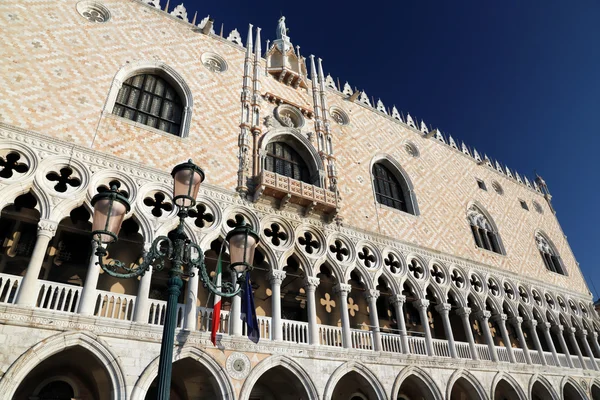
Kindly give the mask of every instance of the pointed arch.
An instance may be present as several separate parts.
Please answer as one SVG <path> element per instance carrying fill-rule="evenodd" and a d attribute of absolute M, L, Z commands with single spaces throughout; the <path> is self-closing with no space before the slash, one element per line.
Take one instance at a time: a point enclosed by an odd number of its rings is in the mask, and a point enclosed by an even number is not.
<path fill-rule="evenodd" d="M 478 247 L 504 255 L 506 254 L 505 248 L 503 244 L 499 230 L 494 220 L 487 210 L 477 201 L 473 201 L 467 205 L 466 218 L 471 228 L 472 234 L 475 242 Z"/>
<path fill-rule="evenodd" d="M 319 397 L 316 387 L 310 376 L 300 364 L 287 356 L 279 355 L 273 355 L 265 359 L 255 366 L 245 380 L 240 392 L 239 400 L 248 400 L 252 389 L 262 375 L 272 368 L 280 366 L 287 369 L 299 379 L 303 386 L 307 394 L 309 399 L 318 399 Z"/>
<path fill-rule="evenodd" d="M 491 398 L 495 400 L 495 392 L 498 385 L 502 381 L 506 382 L 515 392 L 520 398 L 516 400 L 524 400 L 528 399 L 520 385 L 515 378 L 507 374 L 502 372 L 498 372 L 494 378 L 491 388 Z"/>
<path fill-rule="evenodd" d="M 90 352 L 103 365 L 111 383 L 111 391 L 114 400 L 126 400 L 126 385 L 125 376 L 118 357 L 114 354 L 101 338 L 89 332 L 72 331 L 55 335 L 41 341 L 22 354 L 8 369 L 0 382 L 0 392 L 11 399 L 20 384 L 35 367 L 48 358 L 66 349 L 74 347 L 80 347 Z"/>
<path fill-rule="evenodd" d="M 534 239 L 542 259 L 547 270 L 564 275 L 568 275 L 566 268 L 555 245 L 546 233 L 540 230 L 536 230 L 534 234 Z"/>
<path fill-rule="evenodd" d="M 146 74 L 158 76 L 166 81 L 177 93 L 181 101 L 182 113 L 180 127 L 178 136 L 183 137 L 188 137 L 191 120 L 193 107 L 193 96 L 191 90 L 181 75 L 173 68 L 162 61 L 146 60 L 136 60 L 138 61 L 128 62 L 117 71 L 110 87 L 104 107 L 106 113 L 113 114 L 118 94 L 122 87 L 123 83 L 134 76 Z"/>
<path fill-rule="evenodd" d="M 420 368 L 412 366 L 408 366 L 403 369 L 398 375 L 395 380 L 392 388 L 391 399 L 397 399 L 401 389 L 402 383 L 410 377 L 414 377 L 423 383 L 424 387 L 426 387 L 435 400 L 441 400 L 444 398 L 436 383 L 431 377 L 431 375 Z"/>
<path fill-rule="evenodd" d="M 564 400 L 578 400 L 580 399 L 573 399 L 573 397 L 568 397 L 567 394 L 569 390 L 573 390 L 579 396 L 581 400 L 588 400 L 588 397 L 586 393 L 572 376 L 566 376 L 562 379 L 561 386 L 561 392 Z M 564 392 L 567 391 L 567 393 Z"/>
<path fill-rule="evenodd" d="M 533 399 L 534 385 L 539 384 L 551 395 L 551 399 L 547 400 L 560 400 L 561 397 L 559 395 L 548 380 L 543 376 L 538 374 L 534 374 L 531 378 L 529 382 L 529 388 L 528 392 L 530 397 L 528 397 Z"/>
<path fill-rule="evenodd" d="M 414 186 L 407 172 L 402 167 L 392 156 L 386 153 L 378 153 L 372 158 L 369 166 L 369 170 L 371 175 L 371 181 L 373 184 L 374 197 L 378 203 L 384 204 L 401 210 L 417 216 L 420 215 L 416 194 L 414 190 Z M 405 204 L 405 210 L 394 205 L 397 203 L 393 200 L 389 205 L 389 201 L 381 201 L 383 196 L 389 199 L 389 194 L 380 192 L 376 183 L 376 179 L 382 178 L 375 172 L 376 166 L 384 168 L 381 170 L 390 174 L 391 182 L 398 185 L 402 193 L 397 193 L 403 197 L 400 200 Z"/>
<path fill-rule="evenodd" d="M 185 359 L 190 358 L 198 362 L 211 373 L 212 373 L 219 388 L 223 399 L 226 400 L 231 400 L 235 399 L 235 392 L 232 384 L 226 372 L 222 366 L 208 354 L 198 348 L 190 346 L 184 346 L 181 350 L 175 353 L 173 357 L 173 362 Z M 159 364 L 159 355 L 155 359 L 148 364 L 139 377 L 132 391 L 130 400 L 144 400 L 145 396 L 153 381 L 157 376 Z"/>
<path fill-rule="evenodd" d="M 459 369 L 454 372 L 451 376 L 446 387 L 446 399 L 451 400 L 451 394 L 454 386 L 459 379 L 463 379 L 469 383 L 475 391 L 479 397 L 479 400 L 488 400 L 489 398 L 484 388 L 474 375 L 467 370 L 463 369 Z M 476 400 L 475 398 L 470 400 Z"/>
<path fill-rule="evenodd" d="M 322 399 L 325 400 L 331 400 L 337 383 L 346 373 L 355 372 L 367 380 L 376 394 L 378 399 L 382 400 L 386 399 L 385 391 L 382 384 L 371 370 L 361 363 L 353 361 L 349 361 L 338 367 L 331 375 L 326 385 Z M 244 398 L 239 400 L 245 400 Z"/>

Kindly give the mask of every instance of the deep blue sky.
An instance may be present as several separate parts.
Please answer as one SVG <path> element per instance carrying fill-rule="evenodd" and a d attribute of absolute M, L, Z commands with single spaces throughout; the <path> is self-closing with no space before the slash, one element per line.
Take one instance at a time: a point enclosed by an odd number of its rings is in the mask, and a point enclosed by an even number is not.
<path fill-rule="evenodd" d="M 530 178 L 536 169 L 548 183 L 560 222 L 593 292 L 597 298 L 592 282 L 600 291 L 600 272 L 594 252 L 600 244 L 600 223 L 598 174 L 600 169 L 598 122 L 600 83 L 600 5 L 597 1 L 579 0 L 574 2 L 533 0 L 527 1 L 447 1 L 419 0 L 387 2 L 353 2 L 207 1 L 185 0 L 190 18 L 198 10 L 198 21 L 209 13 L 214 19 L 217 33 L 223 22 L 225 35 L 236 27 L 245 41 L 249 23 L 261 27 L 263 40 L 274 39 L 277 20 L 281 14 L 285 15 L 292 43 L 301 46 L 302 55 L 313 54 L 323 59 L 325 73 L 366 91 L 369 96 L 382 99 L 386 106 L 396 105 L 401 112 L 407 112 L 476 148 Z"/>

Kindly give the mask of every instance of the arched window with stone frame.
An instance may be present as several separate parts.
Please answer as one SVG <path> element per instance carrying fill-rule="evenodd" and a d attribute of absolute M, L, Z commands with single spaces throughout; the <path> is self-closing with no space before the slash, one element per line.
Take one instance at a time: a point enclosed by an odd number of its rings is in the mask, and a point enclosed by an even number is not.
<path fill-rule="evenodd" d="M 191 119 L 192 101 L 191 91 L 181 76 L 169 66 L 161 62 L 150 62 L 140 61 L 128 64 L 119 70 L 113 82 L 105 108 L 106 112 L 133 122 L 139 124 L 180 137 L 188 136 Z"/>
<path fill-rule="evenodd" d="M 374 158 L 371 164 L 371 168 L 374 196 L 377 203 L 386 206 L 415 215 L 419 215 L 419 211 L 415 193 L 411 182 L 407 174 L 395 160 L 386 155 L 379 155 Z"/>
<path fill-rule="evenodd" d="M 477 247 L 500 254 L 506 254 L 497 228 L 493 220 L 484 209 L 474 204 L 473 204 L 468 208 L 467 217 L 472 233 L 475 242 Z"/>
<path fill-rule="evenodd" d="M 545 266 L 548 270 L 559 274 L 566 275 L 566 270 L 562 261 L 556 248 L 551 241 L 546 235 L 539 231 L 535 233 L 535 241 Z"/>

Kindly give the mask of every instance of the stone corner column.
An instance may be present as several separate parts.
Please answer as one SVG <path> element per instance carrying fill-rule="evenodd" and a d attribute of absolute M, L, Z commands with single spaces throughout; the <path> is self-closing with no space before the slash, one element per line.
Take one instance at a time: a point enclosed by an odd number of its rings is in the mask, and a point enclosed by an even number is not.
<path fill-rule="evenodd" d="M 365 291 L 365 298 L 367 299 L 369 306 L 369 312 L 370 322 L 373 338 L 373 349 L 376 351 L 382 351 L 382 344 L 380 331 L 379 320 L 376 302 L 380 295 L 380 291 L 375 289 L 370 289 Z"/>
<path fill-rule="evenodd" d="M 352 348 L 352 344 L 350 326 L 349 316 L 348 309 L 348 295 L 351 290 L 351 285 L 343 283 L 339 283 L 334 287 L 334 291 L 339 295 L 340 301 L 340 313 L 342 324 L 342 342 L 344 348 Z"/>
<path fill-rule="evenodd" d="M 272 302 L 272 340 L 279 341 L 283 341 L 283 336 L 281 316 L 281 285 L 286 276 L 286 272 L 282 270 L 275 270 L 271 269 L 268 274 L 268 279 L 271 285 L 272 297 L 271 296 Z"/>
<path fill-rule="evenodd" d="M 592 334 L 592 341 L 594 349 L 595 350 L 597 355 L 600 357 L 600 345 L 598 342 L 598 333 L 595 331 L 593 331 Z"/>
<path fill-rule="evenodd" d="M 406 296 L 399 294 L 391 296 L 390 300 L 395 309 L 396 316 L 400 338 L 401 348 L 403 354 L 408 354 L 410 353 L 408 340 L 403 307 L 406 300 Z"/>
<path fill-rule="evenodd" d="M 542 365 L 546 366 L 547 364 L 539 338 L 537 331 L 537 326 L 538 322 L 534 319 L 524 321 L 526 327 L 529 328 L 534 344 L 534 346 L 539 355 L 540 359 Z"/>
<path fill-rule="evenodd" d="M 134 322 L 143 323 L 148 323 L 149 317 L 149 295 L 151 284 L 153 270 L 152 266 L 149 266 L 149 269 L 141 276 L 138 284 L 138 288 L 135 305 L 133 318 Z M 144 251 L 149 251 L 152 244 L 148 242 L 144 244 Z"/>
<path fill-rule="evenodd" d="M 447 303 L 442 303 L 435 307 L 436 311 L 442 316 L 442 320 L 446 336 L 448 343 L 450 356 L 453 358 L 458 358 L 455 342 L 449 317 L 449 313 L 451 309 L 451 304 Z"/>
<path fill-rule="evenodd" d="M 37 239 L 24 277 L 19 288 L 16 299 L 16 304 L 20 306 L 32 307 L 36 306 L 38 290 L 38 279 L 48 247 L 49 242 L 55 235 L 58 227 L 58 223 L 54 221 L 44 219 L 40 219 L 37 226 Z"/>
<path fill-rule="evenodd" d="M 551 328 L 551 324 L 546 322 L 542 324 L 543 330 L 546 341 L 552 353 L 555 365 L 559 367 L 561 366 L 555 346 L 550 332 Z"/>
<path fill-rule="evenodd" d="M 490 353 L 493 362 L 498 362 L 498 357 L 496 351 L 495 345 L 490 331 L 488 321 L 491 316 L 491 312 L 487 310 L 481 310 L 477 312 L 476 311 L 475 316 L 481 324 L 483 331 Z"/>
<path fill-rule="evenodd" d="M 567 335 L 572 345 L 575 350 L 576 355 L 580 361 L 581 367 L 583 369 L 588 369 L 583 358 L 583 356 L 575 335 L 576 329 L 573 327 L 571 327 L 567 329 Z"/>
<path fill-rule="evenodd" d="M 509 337 L 507 328 L 506 327 L 506 322 L 508 318 L 507 314 L 501 313 L 503 314 L 495 314 L 491 319 L 498 324 L 504 345 L 507 350 L 508 356 L 510 363 L 516 363 L 516 361 L 510 341 L 510 337 Z"/>
<path fill-rule="evenodd" d="M 317 321 L 316 304 L 316 300 L 315 295 L 316 289 L 320 283 L 320 278 L 306 275 L 304 280 L 307 299 L 307 309 L 309 330 L 308 334 L 309 338 L 309 343 L 312 345 L 320 345 L 319 334 L 319 327 Z"/>
<path fill-rule="evenodd" d="M 463 327 L 468 341 L 471 354 L 471 358 L 474 360 L 478 360 L 479 358 L 475 345 L 472 329 L 469 317 L 472 311 L 470 307 L 462 307 L 456 312 L 460 316 L 463 323 Z"/>
<path fill-rule="evenodd" d="M 430 302 L 426 299 L 420 299 L 413 302 L 413 305 L 419 309 L 421 319 L 421 323 L 423 327 L 425 335 L 425 341 L 427 353 L 428 356 L 435 356 L 432 339 L 427 312 Z"/>
<path fill-rule="evenodd" d="M 95 240 L 91 240 L 91 245 L 92 253 L 88 264 L 88 268 L 78 308 L 78 314 L 89 316 L 94 314 L 97 296 L 96 290 L 100 272 L 100 267 L 98 264 L 98 256 L 96 255 L 97 243 Z"/>

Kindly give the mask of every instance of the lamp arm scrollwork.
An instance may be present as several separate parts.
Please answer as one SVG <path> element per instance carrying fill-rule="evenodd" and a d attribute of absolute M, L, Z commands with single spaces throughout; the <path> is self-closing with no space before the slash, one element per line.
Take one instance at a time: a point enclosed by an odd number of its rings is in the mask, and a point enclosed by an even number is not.
<path fill-rule="evenodd" d="M 191 268 L 198 268 L 200 275 L 200 279 L 202 280 L 204 287 L 208 288 L 210 292 L 220 297 L 229 298 L 236 296 L 242 291 L 242 286 L 240 285 L 236 288 L 232 282 L 222 282 L 220 286 L 215 285 L 209 275 L 204 262 L 204 256 L 200 247 L 194 243 L 190 243 L 188 247 L 191 255 L 191 249 L 193 248 L 198 256 L 197 258 L 193 259 L 189 256 L 189 264 Z"/>

